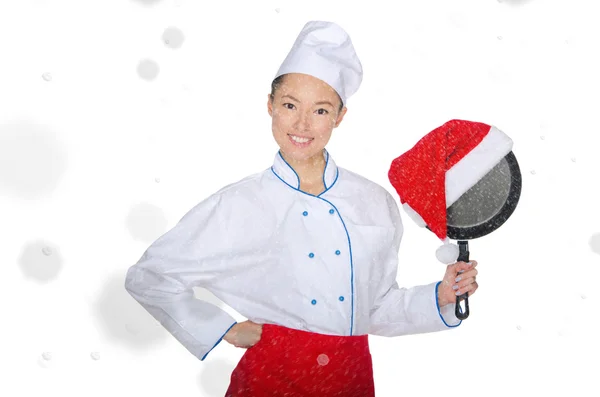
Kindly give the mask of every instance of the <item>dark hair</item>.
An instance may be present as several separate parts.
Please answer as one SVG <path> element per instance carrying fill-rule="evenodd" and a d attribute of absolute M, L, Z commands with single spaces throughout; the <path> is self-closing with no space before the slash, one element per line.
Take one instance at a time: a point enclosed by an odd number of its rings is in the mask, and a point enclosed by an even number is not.
<path fill-rule="evenodd" d="M 285 77 L 285 73 L 284 75 L 279 76 L 272 81 L 271 88 L 271 92 L 270 96 L 271 98 L 271 102 L 274 98 L 275 94 L 275 92 L 283 82 L 283 78 Z M 340 103 L 338 110 L 338 112 L 342 112 L 340 111 L 342 110 L 344 105 L 339 94 L 338 95 L 336 91 L 336 94 Z"/>

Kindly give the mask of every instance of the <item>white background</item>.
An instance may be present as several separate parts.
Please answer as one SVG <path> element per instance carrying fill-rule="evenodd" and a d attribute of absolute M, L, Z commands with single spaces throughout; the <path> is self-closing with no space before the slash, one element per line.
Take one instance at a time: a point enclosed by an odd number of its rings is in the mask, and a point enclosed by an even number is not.
<path fill-rule="evenodd" d="M 271 80 L 305 22 L 316 19 L 335 21 L 349 32 L 364 67 L 363 85 L 348 103 L 349 112 L 327 147 L 338 164 L 383 185 L 398 199 L 386 176 L 391 162 L 428 132 L 454 117 L 493 124 L 511 137 L 523 177 L 522 197 L 514 214 L 497 232 L 470 242 L 471 259 L 478 260 L 480 290 L 469 299 L 471 315 L 459 328 L 437 333 L 391 338 L 370 336 L 377 396 L 436 396 L 440 395 L 515 396 L 548 395 L 597 396 L 600 252 L 598 92 L 600 88 L 598 45 L 600 34 L 595 2 L 582 0 L 344 1 L 42 0 L 0 0 L 0 294 L 0 395 L 7 396 L 168 396 L 223 396 L 231 372 L 244 351 L 222 342 L 203 363 L 189 353 L 124 291 L 124 276 L 150 243 L 173 226 L 191 207 L 221 187 L 270 166 L 278 148 L 272 138 L 266 104 Z M 433 255 L 440 242 L 431 232 L 419 228 L 402 212 L 405 227 L 398 280 L 402 287 L 440 280 L 445 270 Z M 158 66 L 156 77 L 149 79 L 144 64 Z M 211 299 L 203 290 L 196 296 Z"/>

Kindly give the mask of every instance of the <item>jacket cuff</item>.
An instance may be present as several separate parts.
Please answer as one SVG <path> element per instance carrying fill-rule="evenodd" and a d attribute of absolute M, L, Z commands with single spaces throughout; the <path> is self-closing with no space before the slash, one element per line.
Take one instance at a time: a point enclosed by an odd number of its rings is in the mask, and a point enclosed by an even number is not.
<path fill-rule="evenodd" d="M 438 301 L 438 289 L 441 281 L 436 284 L 435 289 L 435 301 L 439 316 L 443 323 L 448 327 L 455 327 L 459 326 L 462 322 L 462 320 L 458 319 L 455 314 L 455 303 L 451 303 L 440 307 Z"/>
<path fill-rule="evenodd" d="M 222 335 L 219 339 L 213 346 L 213 347 L 204 354 L 200 359 L 202 361 L 204 361 L 208 354 L 222 341 L 224 337 L 229 331 L 233 326 L 237 324 L 237 321 L 227 328 L 227 329 Z"/>

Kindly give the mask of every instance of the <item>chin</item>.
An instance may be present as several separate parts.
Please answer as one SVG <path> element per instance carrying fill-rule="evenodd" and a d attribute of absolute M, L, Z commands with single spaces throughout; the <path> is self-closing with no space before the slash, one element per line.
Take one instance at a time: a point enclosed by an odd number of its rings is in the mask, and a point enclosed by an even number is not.
<path fill-rule="evenodd" d="M 284 152 L 284 154 L 293 159 L 297 161 L 303 161 L 308 160 L 323 152 L 323 148 L 316 149 L 312 148 L 309 150 L 300 150 L 295 147 L 284 147 L 280 149 Z"/>

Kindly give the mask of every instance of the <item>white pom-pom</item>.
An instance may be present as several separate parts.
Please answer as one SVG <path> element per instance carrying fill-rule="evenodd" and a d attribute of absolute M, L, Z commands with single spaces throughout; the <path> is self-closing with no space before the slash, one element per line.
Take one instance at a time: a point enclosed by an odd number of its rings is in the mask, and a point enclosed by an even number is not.
<path fill-rule="evenodd" d="M 426 223 L 420 215 L 407 204 L 409 203 L 405 203 L 404 202 L 403 207 L 408 216 L 420 227 L 425 227 Z"/>
<path fill-rule="evenodd" d="M 458 258 L 459 254 L 459 249 L 458 245 L 450 243 L 447 238 L 445 243 L 436 250 L 436 256 L 439 261 L 445 264 L 451 264 L 456 262 Z"/>

